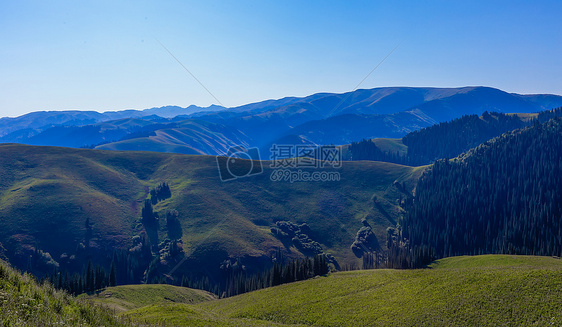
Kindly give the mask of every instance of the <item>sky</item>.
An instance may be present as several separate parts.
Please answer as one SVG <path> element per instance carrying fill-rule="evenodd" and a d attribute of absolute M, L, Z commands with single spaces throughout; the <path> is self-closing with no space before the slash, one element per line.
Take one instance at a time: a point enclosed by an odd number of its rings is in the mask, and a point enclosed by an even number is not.
<path fill-rule="evenodd" d="M 22 1 L 0 1 L 0 116 L 16 116 L 40 110 L 88 110 L 105 111 L 148 108 L 169 105 L 185 106 L 218 104 L 228 107 L 289 96 L 304 96 L 319 92 L 348 92 L 355 89 L 394 86 L 454 87 L 483 85 L 521 94 L 541 93 L 562 94 L 562 1 L 227 1 Z"/>

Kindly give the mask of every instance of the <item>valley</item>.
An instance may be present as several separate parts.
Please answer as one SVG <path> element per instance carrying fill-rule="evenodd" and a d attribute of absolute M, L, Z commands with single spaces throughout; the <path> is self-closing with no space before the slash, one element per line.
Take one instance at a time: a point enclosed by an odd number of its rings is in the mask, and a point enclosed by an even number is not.
<path fill-rule="evenodd" d="M 559 202 L 560 109 L 531 114 L 504 115 L 496 112 L 467 116 L 414 132 L 401 139 L 381 138 L 343 145 L 341 167 L 313 168 L 309 171 L 338 172 L 339 181 L 305 182 L 275 181 L 273 162 L 239 159 L 238 167 L 262 167 L 256 173 L 224 182 L 215 156 L 135 151 L 114 151 L 11 144 L 0 145 L 0 258 L 14 267 L 39 277 L 39 285 L 28 275 L 21 276 L 2 262 L 2 296 L 11 311 L 22 301 L 13 297 L 16 285 L 25 285 L 23 299 L 33 290 L 30 315 L 18 319 L 31 322 L 34 317 L 92 322 L 101 319 L 109 326 L 157 325 L 170 326 L 363 326 L 538 325 L 561 323 L 560 309 L 557 299 L 561 294 L 560 225 L 556 217 Z M 100 306 L 110 308 L 115 314 L 93 318 Z M 402 165 L 399 160 L 417 160 L 431 165 L 415 166 Z M 51 284 L 78 296 L 55 292 Z M 64 301 L 65 312 L 57 311 L 58 301 Z M 432 139 L 443 143 L 431 149 Z M 36 305 L 48 300 L 41 312 Z"/>
<path fill-rule="evenodd" d="M 140 220 L 144 200 L 150 198 L 149 190 L 164 182 L 170 185 L 171 197 L 157 203 L 153 208 L 161 217 L 157 233 L 161 242 L 167 238 L 165 218 L 167 211 L 177 210 L 181 228 L 182 250 L 189 258 L 175 274 L 179 279 L 183 273 L 199 273 L 203 271 L 217 278 L 222 261 L 240 258 L 250 271 L 256 271 L 271 264 L 271 257 L 279 249 L 291 259 L 302 255 L 292 243 L 284 243 L 273 235 L 270 230 L 278 220 L 301 224 L 306 223 L 310 229 L 309 236 L 321 245 L 323 252 L 333 254 L 341 265 L 361 266 L 361 261 L 350 249 L 364 218 L 371 225 L 381 253 L 386 242 L 386 229 L 395 225 L 404 214 L 402 203 L 414 189 L 416 181 L 424 169 L 379 162 L 344 162 L 342 168 L 330 168 L 340 173 L 340 182 L 293 183 L 270 180 L 272 169 L 265 160 L 263 174 L 221 183 L 215 157 L 127 151 L 123 152 L 15 145 L 1 145 L 0 150 L 0 191 L 2 202 L 0 209 L 0 242 L 3 246 L 3 253 L 18 269 L 28 269 L 40 275 L 51 273 L 54 267 L 80 272 L 90 260 L 109 269 L 114 250 L 127 250 L 134 247 L 133 238 L 146 232 Z M 159 267 L 161 273 L 168 273 L 181 257 Z M 39 250 L 49 254 L 52 260 L 45 257 Z M 30 255 L 35 263 L 29 267 Z"/>
<path fill-rule="evenodd" d="M 276 326 L 313 327 L 412 326 L 465 327 L 510 326 L 562 326 L 562 32 L 562 1 L 235 1 L 0 1 L 0 327 L 167 327 Z"/>

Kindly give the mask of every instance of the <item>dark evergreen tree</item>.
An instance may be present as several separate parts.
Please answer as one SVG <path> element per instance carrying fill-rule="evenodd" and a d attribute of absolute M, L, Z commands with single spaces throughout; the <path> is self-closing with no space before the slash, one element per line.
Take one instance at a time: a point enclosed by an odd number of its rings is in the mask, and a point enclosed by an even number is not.
<path fill-rule="evenodd" d="M 182 238 L 183 234 L 182 228 L 179 219 L 178 220 L 179 215 L 178 211 L 174 210 L 171 210 L 166 212 L 166 222 L 169 240 L 177 240 Z"/>
<path fill-rule="evenodd" d="M 114 261 L 113 261 L 110 268 L 109 282 L 109 286 L 111 286 L 112 287 L 117 285 L 116 280 L 116 266 Z"/>
<path fill-rule="evenodd" d="M 159 221 L 158 216 L 153 210 L 152 204 L 150 200 L 146 199 L 144 203 L 144 207 L 142 208 L 141 215 L 141 220 L 150 241 L 153 247 L 154 252 L 158 252 L 158 246 L 159 242 L 158 239 Z"/>
<path fill-rule="evenodd" d="M 95 288 L 95 279 L 93 266 L 91 261 L 89 261 L 88 264 L 86 271 L 86 276 L 85 281 L 86 285 L 85 286 L 85 291 L 88 292 L 93 292 Z"/>

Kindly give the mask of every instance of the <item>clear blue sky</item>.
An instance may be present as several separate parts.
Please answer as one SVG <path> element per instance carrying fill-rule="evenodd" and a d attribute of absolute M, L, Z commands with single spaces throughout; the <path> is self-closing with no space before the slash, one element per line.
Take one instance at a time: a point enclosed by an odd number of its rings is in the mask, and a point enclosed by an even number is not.
<path fill-rule="evenodd" d="M 166 105 L 194 105 L 207 106 L 217 102 L 158 44 L 159 40 L 227 107 L 287 96 L 303 96 L 318 92 L 344 92 L 352 90 L 398 43 L 403 42 L 390 57 L 362 84 L 361 88 L 389 86 L 433 86 L 448 87 L 483 85 L 519 93 L 547 93 L 562 94 L 562 1 L 257 1 L 4 1 L 0 2 L 0 116 L 14 116 L 32 111 L 76 109 L 97 111 L 147 108 Z"/>

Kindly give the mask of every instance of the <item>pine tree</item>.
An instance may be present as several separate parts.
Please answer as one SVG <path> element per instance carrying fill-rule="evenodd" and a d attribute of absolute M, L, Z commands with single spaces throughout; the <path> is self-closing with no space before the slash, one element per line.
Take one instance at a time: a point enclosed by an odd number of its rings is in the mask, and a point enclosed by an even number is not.
<path fill-rule="evenodd" d="M 91 260 L 90 262 L 89 260 L 88 265 L 86 271 L 86 276 L 85 285 L 86 283 L 85 290 L 86 292 L 90 292 L 94 291 L 95 285 L 95 278 Z"/>
<path fill-rule="evenodd" d="M 114 287 L 112 286 L 116 286 L 116 266 L 114 260 L 111 264 L 110 271 L 109 282 L 109 286 Z"/>

